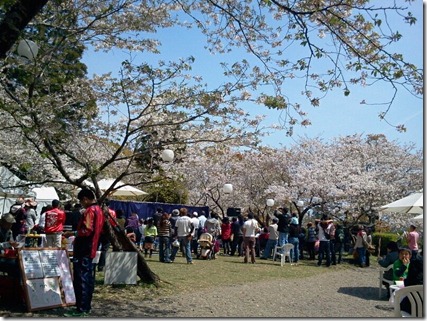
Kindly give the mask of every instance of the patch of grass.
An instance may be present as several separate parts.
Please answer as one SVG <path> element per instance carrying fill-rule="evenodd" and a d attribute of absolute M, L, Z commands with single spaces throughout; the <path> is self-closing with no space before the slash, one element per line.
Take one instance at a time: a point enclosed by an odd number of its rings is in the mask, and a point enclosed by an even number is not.
<path fill-rule="evenodd" d="M 160 286 L 149 285 L 140 283 L 136 285 L 119 286 L 103 285 L 103 281 L 104 273 L 98 272 L 96 277 L 97 281 L 94 295 L 94 299 L 107 299 L 111 300 L 115 298 L 137 297 L 141 300 L 149 300 L 160 296 L 175 295 L 186 292 L 210 288 L 223 285 L 237 285 L 255 281 L 261 282 L 276 279 L 294 279 L 308 277 L 322 273 L 329 273 L 338 269 L 345 269 L 349 267 L 349 264 L 345 263 L 328 268 L 316 266 L 317 261 L 302 260 L 296 265 L 291 266 L 288 262 L 284 267 L 280 267 L 280 261 L 264 260 L 257 259 L 256 264 L 244 264 L 242 257 L 219 256 L 214 260 L 193 260 L 194 264 L 187 264 L 185 258 L 178 256 L 172 264 L 159 263 L 157 255 L 152 258 L 146 260 L 153 272 L 157 274 L 161 279 Z"/>

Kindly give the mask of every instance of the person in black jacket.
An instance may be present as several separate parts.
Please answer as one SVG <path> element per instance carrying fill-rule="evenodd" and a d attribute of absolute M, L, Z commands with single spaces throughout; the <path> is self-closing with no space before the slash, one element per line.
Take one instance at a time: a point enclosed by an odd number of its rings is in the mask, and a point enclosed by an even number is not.
<path fill-rule="evenodd" d="M 292 257 L 292 262 L 293 264 L 297 264 L 299 260 L 299 238 L 300 228 L 298 224 L 290 224 L 289 231 L 289 235 L 288 239 L 290 243 L 294 245 L 294 248 L 291 253 Z"/>
<path fill-rule="evenodd" d="M 243 249 L 242 245 L 243 241 L 243 232 L 242 228 L 243 224 L 243 219 L 242 215 L 237 216 L 239 217 L 232 217 L 232 223 L 231 230 L 233 238 L 231 245 L 231 254 L 229 255 L 233 256 L 237 250 L 238 257 L 239 256 L 243 256 Z"/>
<path fill-rule="evenodd" d="M 286 207 L 282 207 L 284 208 L 280 208 L 274 212 L 274 214 L 278 219 L 278 231 L 279 233 L 278 246 L 282 246 L 287 243 L 288 243 L 289 231 L 289 227 L 291 219 L 291 217 L 289 214 L 289 209 Z"/>

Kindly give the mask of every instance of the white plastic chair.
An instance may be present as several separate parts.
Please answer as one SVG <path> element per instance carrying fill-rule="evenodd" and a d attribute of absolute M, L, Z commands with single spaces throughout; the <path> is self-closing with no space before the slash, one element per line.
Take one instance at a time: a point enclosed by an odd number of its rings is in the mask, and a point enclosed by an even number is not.
<path fill-rule="evenodd" d="M 383 282 L 390 284 L 388 285 L 393 285 L 395 281 L 386 279 L 383 278 L 384 271 L 385 272 L 393 268 L 393 264 L 391 264 L 385 268 L 380 266 L 379 269 L 379 298 L 380 300 L 382 296 L 382 292 Z"/>
<path fill-rule="evenodd" d="M 414 317 L 423 318 L 423 285 L 414 285 L 412 286 L 408 286 L 397 290 L 393 292 L 394 298 L 394 317 Z M 410 303 L 411 309 L 411 313 L 408 313 L 400 309 L 400 303 L 406 296 Z"/>
<path fill-rule="evenodd" d="M 287 243 L 282 246 L 276 246 L 274 250 L 273 257 L 273 261 L 277 260 L 276 259 L 276 257 L 278 254 L 281 258 L 281 266 L 283 266 L 286 261 L 286 257 L 288 257 L 290 263 L 292 264 L 292 260 L 291 251 L 292 250 L 294 249 L 294 245 L 290 243 Z"/>

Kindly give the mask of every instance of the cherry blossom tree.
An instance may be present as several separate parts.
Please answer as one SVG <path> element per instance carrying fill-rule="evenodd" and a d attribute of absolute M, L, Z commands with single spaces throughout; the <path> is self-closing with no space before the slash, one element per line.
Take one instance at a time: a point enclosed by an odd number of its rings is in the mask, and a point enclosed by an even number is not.
<path fill-rule="evenodd" d="M 227 149 L 225 153 L 220 149 L 212 149 L 214 153 L 198 152 L 191 149 L 192 159 L 182 164 L 178 171 L 184 174 L 189 190 L 190 202 L 196 204 L 200 201 L 213 208 L 228 206 L 254 210 L 262 221 L 267 222 L 267 210 L 265 202 L 267 198 L 274 198 L 277 207 L 285 206 L 299 213 L 300 223 L 310 210 L 328 215 L 350 227 L 360 222 L 373 225 L 379 218 L 379 208 L 388 202 L 422 188 L 422 152 L 414 149 L 412 145 L 402 146 L 395 142 L 389 142 L 384 135 L 356 135 L 345 137 L 340 137 L 331 142 L 326 143 L 320 138 L 310 139 L 302 138 L 288 149 L 274 149 L 262 147 L 256 150 Z M 232 203 L 227 203 L 227 195 L 220 194 L 223 182 L 232 182 L 234 191 L 230 199 Z M 402 226 L 405 218 L 403 216 L 397 226 Z M 298 206 L 298 201 L 304 201 L 304 206 Z"/>
<path fill-rule="evenodd" d="M 7 32 L 0 39 L 3 54 L 0 58 L 0 142 L 2 163 L 24 174 L 31 183 L 54 183 L 83 188 L 90 181 L 100 202 L 122 181 L 133 186 L 143 186 L 167 177 L 192 182 L 190 198 L 197 202 L 203 200 L 223 212 L 226 207 L 240 204 L 262 212 L 266 196 L 275 196 L 278 202 L 290 204 L 299 198 L 321 200 L 322 211 L 330 212 L 345 201 L 360 214 L 371 218 L 384 195 L 391 197 L 405 191 L 406 173 L 415 178 L 408 186 L 417 186 L 419 181 L 418 157 L 413 162 L 415 175 L 408 169 L 410 162 L 390 157 L 392 152 L 409 159 L 407 154 L 391 146 L 382 159 L 377 154 L 387 144 L 386 140 L 372 139 L 365 143 L 355 138 L 326 144 L 315 140 L 283 150 L 251 150 L 260 144 L 260 118 L 251 118 L 241 107 L 242 102 L 254 102 L 284 112 L 282 125 L 292 135 L 295 124 L 308 125 L 310 121 L 300 101 L 288 94 L 289 82 L 303 78 L 302 94 L 312 106 L 317 106 L 328 91 L 341 89 L 344 97 L 350 96 L 354 85 L 373 86 L 381 80 L 391 87 L 391 97 L 380 117 L 384 119 L 399 90 L 405 90 L 417 97 L 423 96 L 422 70 L 391 48 L 402 36 L 388 19 L 401 16 L 410 26 L 417 22 L 407 7 L 358 0 L 346 1 L 261 1 L 213 0 L 197 2 L 116 0 L 101 1 L 35 1 L 32 8 L 28 0 L 4 1 L 0 6 L 0 18 Z M 193 56 L 147 63 L 144 54 L 162 54 L 161 44 L 155 37 L 156 31 L 172 28 L 198 28 L 206 36 L 207 48 L 213 53 L 225 54 L 243 48 L 246 54 L 229 63 L 223 62 L 224 78 L 218 86 L 205 83 L 202 76 L 192 73 Z M 106 72 L 89 77 L 79 59 L 86 48 L 112 53 L 122 51 L 128 54 L 117 69 L 110 65 Z M 35 60 L 16 55 L 17 36 L 37 42 L 40 50 Z M 159 154 L 163 148 L 175 149 L 177 166 L 164 166 Z M 157 282 L 140 255 L 138 274 L 146 282 Z M 103 194 L 96 181 L 109 177 L 116 178 L 115 183 Z M 221 195 L 221 186 L 232 181 L 239 194 Z M 124 237 L 114 246 L 134 250 Z M 188 165 L 186 175 L 175 171 Z M 200 159 L 190 161 L 190 150 Z M 388 176 L 389 190 L 382 175 L 391 172 Z M 292 59 L 290 51 L 297 54 Z"/>
<path fill-rule="evenodd" d="M 87 78 L 84 73 L 84 67 L 77 62 L 84 43 L 91 43 L 94 34 L 100 37 L 114 36 L 108 23 L 99 29 L 84 18 L 85 14 L 92 16 L 93 12 L 79 11 L 71 4 L 50 2 L 45 6 L 41 15 L 37 15 L 27 33 L 34 32 L 43 41 L 36 59 L 26 59 L 12 52 L 2 61 L 2 72 L 0 76 L 0 89 L 1 93 L 0 110 L 2 122 L 0 144 L 5 151 L 1 156 L 2 162 L 10 168 L 23 174 L 30 185 L 47 183 L 83 187 L 91 183 L 100 203 L 123 181 L 129 185 L 137 186 L 151 183 L 166 170 L 161 165 L 160 153 L 165 148 L 173 148 L 177 155 L 177 160 L 188 144 L 232 140 L 243 136 L 250 145 L 257 142 L 257 120 L 250 119 L 246 112 L 236 106 L 242 99 L 240 88 L 231 83 L 225 83 L 217 88 L 210 89 L 197 77 L 189 75 L 193 58 L 182 59 L 177 62 L 160 61 L 157 66 L 130 59 L 123 62 L 118 75 L 106 74 Z M 157 283 L 157 276 L 151 272 L 140 254 L 138 260 L 138 274 L 146 283 Z M 113 241 L 114 249 L 138 250 L 119 232 Z M 114 177 L 115 181 L 109 189 L 101 191 L 97 183 L 100 179 Z M 82 15 L 81 20 L 87 24 L 84 29 L 73 16 L 78 13 Z M 138 50 L 137 45 L 149 47 L 144 41 L 137 40 L 131 48 Z M 115 46 L 120 46 L 120 32 L 126 33 L 123 29 L 115 36 Z M 144 30 L 152 27 L 145 21 L 139 28 Z"/>
<path fill-rule="evenodd" d="M 302 79 L 301 94 L 313 106 L 318 107 L 322 99 L 332 90 L 342 90 L 343 98 L 350 97 L 355 86 L 375 88 L 377 83 L 386 83 L 390 89 L 390 100 L 375 102 L 361 100 L 365 104 L 376 104 L 385 106 L 379 117 L 386 120 L 387 114 L 400 91 L 406 91 L 421 99 L 423 92 L 423 68 L 394 50 L 404 36 L 395 26 L 396 18 L 411 26 L 417 26 L 417 20 L 412 11 L 422 8 L 411 7 L 413 0 L 398 3 L 360 0 L 342 1 L 305 0 L 291 1 L 266 0 L 262 1 L 215 0 L 186 2 L 178 1 L 161 1 L 111 0 L 100 3 L 85 0 L 69 2 L 55 0 L 47 1 L 8 0 L 1 8 L 7 36 L 0 38 L 0 48 L 9 50 L 17 37 L 15 30 L 21 30 L 31 17 L 36 16 L 31 25 L 42 21 L 36 14 L 41 7 L 56 7 L 62 18 L 56 25 L 79 35 L 82 42 L 100 50 L 118 48 L 134 52 L 160 52 L 159 42 L 149 36 L 161 29 L 179 26 L 186 28 L 198 28 L 206 37 L 206 46 L 213 54 L 226 54 L 236 52 L 240 59 L 223 64 L 225 76 L 238 80 L 236 86 L 246 83 L 252 85 L 245 98 L 283 112 L 282 125 L 291 136 L 297 123 L 305 127 L 311 123 L 307 109 L 303 107 L 305 102 L 295 98 L 289 91 L 290 84 Z M 70 30 L 68 21 L 77 21 L 77 25 Z M 406 131 L 404 125 L 396 124 L 397 130 Z M 17 4 L 12 9 L 10 3 Z M 247 53 L 242 58 L 240 52 Z"/>
<path fill-rule="evenodd" d="M 240 1 L 236 0 L 222 1 L 211 0 L 181 3 L 183 10 L 193 18 L 196 24 L 208 38 L 208 48 L 213 52 L 227 53 L 241 46 L 251 55 L 238 62 L 228 65 L 228 74 L 245 79 L 251 79 L 255 86 L 272 85 L 273 94 L 265 92 L 256 99 L 270 108 L 284 110 L 284 122 L 291 136 L 295 124 L 310 125 L 310 120 L 307 115 L 307 111 L 299 100 L 294 100 L 289 90 L 290 85 L 294 91 L 296 79 L 303 79 L 301 92 L 311 105 L 317 107 L 328 92 L 338 89 L 343 91 L 343 97 L 351 97 L 351 93 L 355 85 L 372 86 L 378 81 L 388 83 L 390 90 L 390 100 L 385 102 L 360 102 L 369 104 L 384 103 L 386 108 L 378 117 L 385 119 L 399 89 L 410 92 L 421 98 L 423 90 L 423 73 L 420 67 L 406 61 L 402 54 L 390 49 L 404 37 L 393 25 L 393 19 L 400 19 L 412 26 L 417 22 L 411 11 L 413 9 L 394 3 L 386 3 L 374 1 L 314 1 L 310 0 L 286 1 Z M 404 125 L 396 125 L 398 130 L 405 131 Z"/>

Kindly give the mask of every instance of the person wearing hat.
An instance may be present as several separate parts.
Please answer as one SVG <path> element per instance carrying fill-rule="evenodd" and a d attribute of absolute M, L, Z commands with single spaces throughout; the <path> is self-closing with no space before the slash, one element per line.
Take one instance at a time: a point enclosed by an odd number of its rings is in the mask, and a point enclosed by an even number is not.
<path fill-rule="evenodd" d="M 18 245 L 15 241 L 14 243 L 13 234 L 11 228 L 14 223 L 16 222 L 15 219 L 12 214 L 8 213 L 3 215 L 2 216 L 0 220 L 0 250 L 2 251 L 5 249 L 16 247 Z"/>
<path fill-rule="evenodd" d="M 36 211 L 37 203 L 36 201 L 29 199 L 25 201 L 24 206 L 24 207 L 26 211 L 26 231 L 29 232 L 39 223 L 39 219 L 40 217 L 38 216 Z"/>
<path fill-rule="evenodd" d="M 172 212 L 172 215 L 169 220 L 170 220 L 172 231 L 175 228 L 176 222 L 179 217 L 179 211 L 178 209 L 174 209 Z"/>
<path fill-rule="evenodd" d="M 21 196 L 20 198 L 17 198 L 15 202 L 10 208 L 9 213 L 13 215 L 16 215 L 17 211 L 21 209 L 22 208 L 24 203 L 24 200 Z"/>
<path fill-rule="evenodd" d="M 195 256 L 197 256 L 198 244 L 198 238 L 199 234 L 198 232 L 199 228 L 199 224 L 198 213 L 195 211 L 191 214 L 190 219 L 191 217 L 191 223 L 192 223 L 194 228 L 193 230 L 191 244 L 191 252 L 194 253 Z"/>
<path fill-rule="evenodd" d="M 179 211 L 178 209 L 174 209 L 172 212 L 172 214 L 169 218 L 169 219 L 171 226 L 170 240 L 170 244 L 174 244 L 173 243 L 177 238 L 176 230 L 175 225 L 176 227 L 176 221 L 178 220 L 179 216 Z"/>
<path fill-rule="evenodd" d="M 3 250 L 12 249 L 18 247 L 18 243 L 14 241 L 13 234 L 11 229 L 12 225 L 16 221 L 12 214 L 8 213 L 3 215 L 0 219 L 0 251 L 2 254 L 6 251 Z M 9 277 L 15 278 L 18 282 L 18 284 L 22 282 L 21 279 L 21 270 L 19 266 L 18 260 L 12 260 L 4 258 L 0 258 L 0 261 L 2 273 L 4 273 Z M 2 299 L 6 299 L 3 296 Z"/>

